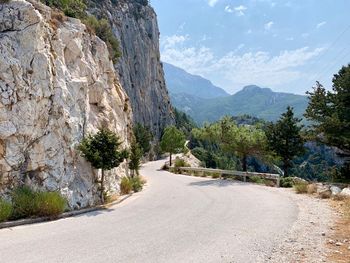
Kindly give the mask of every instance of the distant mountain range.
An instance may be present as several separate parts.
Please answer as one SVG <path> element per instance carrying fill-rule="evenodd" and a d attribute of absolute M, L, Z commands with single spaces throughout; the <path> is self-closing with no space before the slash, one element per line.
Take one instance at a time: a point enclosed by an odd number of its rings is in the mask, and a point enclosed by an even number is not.
<path fill-rule="evenodd" d="M 191 74 L 182 69 L 167 63 L 163 63 L 164 72 L 168 88 L 170 93 L 179 94 L 183 93 L 205 99 L 221 97 L 230 96 L 225 90 L 214 85 L 208 80 L 200 76 Z"/>
<path fill-rule="evenodd" d="M 164 63 L 165 77 L 173 106 L 190 115 L 197 123 L 201 124 L 206 121 L 212 122 L 217 120 L 226 115 L 238 116 L 246 114 L 271 121 L 277 120 L 280 116 L 286 110 L 287 106 L 292 106 L 297 117 L 302 117 L 308 103 L 307 97 L 302 95 L 298 95 L 287 93 L 275 92 L 268 88 L 262 88 L 255 85 L 246 86 L 240 91 L 231 96 L 220 88 L 215 86 L 209 81 L 199 76 L 192 75 L 183 70 L 168 64 Z"/>

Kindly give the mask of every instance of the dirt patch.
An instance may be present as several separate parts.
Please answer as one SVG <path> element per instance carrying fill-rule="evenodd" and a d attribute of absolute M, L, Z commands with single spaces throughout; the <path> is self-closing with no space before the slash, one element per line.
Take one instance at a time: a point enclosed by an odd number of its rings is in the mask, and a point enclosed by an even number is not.
<path fill-rule="evenodd" d="M 330 237 L 328 241 L 327 248 L 331 251 L 327 258 L 327 262 L 346 263 L 350 263 L 350 198 L 342 200 L 330 201 L 331 205 L 337 213 L 337 219 L 333 228 L 333 233 Z"/>

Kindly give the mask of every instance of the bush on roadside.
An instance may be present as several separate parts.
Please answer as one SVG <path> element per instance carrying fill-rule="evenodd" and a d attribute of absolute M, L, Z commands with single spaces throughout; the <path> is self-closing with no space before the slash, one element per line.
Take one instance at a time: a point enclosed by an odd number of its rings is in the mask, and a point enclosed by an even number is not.
<path fill-rule="evenodd" d="M 12 213 L 12 207 L 11 203 L 4 200 L 0 199 L 0 223 L 8 220 L 10 217 Z"/>
<path fill-rule="evenodd" d="M 66 207 L 67 203 L 66 199 L 58 192 L 37 192 L 26 186 L 24 186 L 14 190 L 12 194 L 12 200 L 13 208 L 12 219 L 16 219 L 32 217 L 41 216 L 56 217 L 62 213 L 63 213 Z"/>
<path fill-rule="evenodd" d="M 39 216 L 56 217 L 64 212 L 65 208 L 66 208 L 67 202 L 66 200 L 60 193 L 56 192 L 38 192 L 36 196 L 35 201 L 37 204 L 37 215 Z"/>
<path fill-rule="evenodd" d="M 253 177 L 249 177 L 249 180 L 254 183 L 259 184 L 265 184 L 265 180 L 262 178 L 258 176 L 251 176 Z"/>
<path fill-rule="evenodd" d="M 37 193 L 35 192 L 30 188 L 26 186 L 25 186 L 15 189 L 12 193 L 12 198 L 13 208 L 12 219 L 18 219 L 22 218 L 31 217 L 38 214 L 38 205 L 36 201 L 37 199 Z"/>
<path fill-rule="evenodd" d="M 133 186 L 131 181 L 128 177 L 124 177 L 121 179 L 120 186 L 120 190 L 121 194 L 130 194 L 133 189 Z"/>
<path fill-rule="evenodd" d="M 130 178 L 132 186 L 133 191 L 136 192 L 140 192 L 143 188 L 144 183 L 143 182 L 140 176 L 136 176 L 132 178 Z"/>
<path fill-rule="evenodd" d="M 176 157 L 174 166 L 175 168 L 184 167 L 189 167 L 191 166 L 182 159 L 178 158 L 177 159 Z"/>
<path fill-rule="evenodd" d="M 294 186 L 294 182 L 293 178 L 289 177 L 282 177 L 280 180 L 280 186 L 284 188 L 292 188 Z"/>
<path fill-rule="evenodd" d="M 143 188 L 143 186 L 146 182 L 146 180 L 140 176 L 136 176 L 132 177 L 123 177 L 120 184 L 120 190 L 121 194 L 129 194 L 133 191 L 136 192 L 140 192 Z"/>
<path fill-rule="evenodd" d="M 299 194 L 307 193 L 308 191 L 308 183 L 304 182 L 299 182 L 295 184 L 294 187 L 296 193 Z"/>

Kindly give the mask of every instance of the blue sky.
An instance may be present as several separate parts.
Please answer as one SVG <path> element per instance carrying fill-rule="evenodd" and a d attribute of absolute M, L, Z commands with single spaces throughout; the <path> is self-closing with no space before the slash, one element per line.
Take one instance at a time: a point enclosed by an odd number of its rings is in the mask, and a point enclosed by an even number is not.
<path fill-rule="evenodd" d="M 350 63 L 350 0 L 241 0 L 151 0 L 151 4 L 157 12 L 161 35 L 160 43 L 162 60 L 180 67 L 193 74 L 201 75 L 231 93 L 238 91 L 245 85 L 254 84 L 280 91 L 303 94 L 312 87 L 317 79 L 330 89 L 332 76 L 344 65 Z"/>

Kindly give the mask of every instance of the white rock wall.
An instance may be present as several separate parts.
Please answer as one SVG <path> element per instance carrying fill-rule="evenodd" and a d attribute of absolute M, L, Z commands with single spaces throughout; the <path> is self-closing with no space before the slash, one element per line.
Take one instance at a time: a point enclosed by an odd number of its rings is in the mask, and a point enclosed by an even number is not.
<path fill-rule="evenodd" d="M 79 20 L 71 19 L 61 22 L 51 15 L 50 9 L 34 1 L 14 0 L 9 3 L 0 5 L 0 178 L 0 194 L 5 195 L 9 193 L 9 188 L 22 183 L 49 190 L 59 190 L 68 198 L 71 208 L 84 207 L 98 203 L 98 190 L 95 182 L 98 175 L 85 160 L 80 157 L 76 147 L 85 134 L 96 132 L 99 127 L 107 127 L 117 133 L 124 142 L 123 147 L 127 148 L 130 132 L 131 114 L 127 96 L 120 85 L 109 57 L 105 43 L 98 38 L 87 33 L 84 26 Z M 109 192 L 118 192 L 119 178 L 127 172 L 125 163 L 118 168 L 110 172 L 108 178 Z"/>

